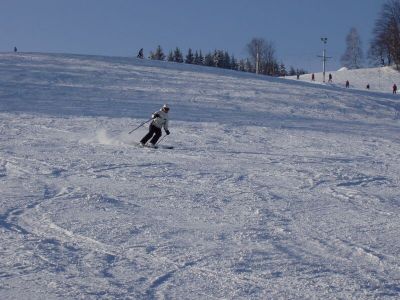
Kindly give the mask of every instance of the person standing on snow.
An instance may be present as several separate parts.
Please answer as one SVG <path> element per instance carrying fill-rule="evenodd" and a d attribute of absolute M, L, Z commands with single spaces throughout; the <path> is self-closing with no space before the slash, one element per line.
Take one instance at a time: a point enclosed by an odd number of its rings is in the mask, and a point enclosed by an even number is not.
<path fill-rule="evenodd" d="M 349 82 L 350 81 L 346 80 L 345 87 L 348 88 L 349 88 Z"/>
<path fill-rule="evenodd" d="M 395 83 L 393 86 L 393 94 L 396 94 L 397 92 L 397 86 Z"/>
<path fill-rule="evenodd" d="M 139 54 L 138 52 L 137 58 L 143 59 L 144 58 L 143 49 L 142 47 L 139 51 Z"/>
<path fill-rule="evenodd" d="M 158 111 L 152 114 L 152 122 L 151 122 L 149 127 L 149 131 L 140 141 L 140 145 L 143 146 L 150 140 L 150 147 L 155 147 L 156 144 L 159 138 L 161 137 L 162 133 L 162 128 L 164 128 L 166 134 L 168 135 L 171 133 L 168 129 L 169 115 L 168 117 L 169 107 L 167 104 L 164 104 L 162 108 Z"/>

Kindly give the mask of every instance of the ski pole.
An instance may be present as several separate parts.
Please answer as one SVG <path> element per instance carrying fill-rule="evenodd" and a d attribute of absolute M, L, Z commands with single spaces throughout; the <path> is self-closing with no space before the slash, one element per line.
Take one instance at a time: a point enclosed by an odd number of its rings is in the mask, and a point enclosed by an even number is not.
<path fill-rule="evenodd" d="M 153 119 L 151 117 L 150 119 L 142 123 L 138 126 L 129 132 L 129 134 L 130 134 L 141 127 Z"/>
<path fill-rule="evenodd" d="M 157 145 L 159 145 L 164 138 L 168 136 L 166 135 L 165 135 L 160 139 L 159 140 L 156 144 Z"/>

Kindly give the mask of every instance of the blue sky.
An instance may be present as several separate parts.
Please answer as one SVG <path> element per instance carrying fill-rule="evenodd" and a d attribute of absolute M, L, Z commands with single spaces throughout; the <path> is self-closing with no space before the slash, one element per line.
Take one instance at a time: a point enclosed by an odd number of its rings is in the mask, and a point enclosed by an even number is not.
<path fill-rule="evenodd" d="M 327 70 L 337 70 L 340 66 L 340 57 L 345 49 L 345 38 L 351 27 L 355 27 L 359 32 L 366 52 L 369 44 L 374 23 L 385 0 L 228 0 L 143 0 L 139 1 L 117 0 L 0 0 L 0 51 L 11 51 L 15 45 L 22 52 L 55 52 L 120 56 L 136 56 L 138 50 L 143 47 L 146 55 L 160 44 L 166 53 L 177 46 L 186 52 L 189 47 L 207 52 L 216 49 L 223 49 L 239 58 L 247 57 L 245 46 L 254 37 L 260 37 L 273 42 L 276 48 L 277 58 L 285 64 L 315 72 L 323 67 L 317 56 L 322 54 L 321 36 L 328 36 L 327 54 L 333 58 L 327 63 Z"/>

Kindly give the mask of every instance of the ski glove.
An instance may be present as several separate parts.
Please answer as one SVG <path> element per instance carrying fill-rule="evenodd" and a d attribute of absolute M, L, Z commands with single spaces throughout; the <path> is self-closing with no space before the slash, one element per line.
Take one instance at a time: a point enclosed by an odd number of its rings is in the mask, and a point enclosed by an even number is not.
<path fill-rule="evenodd" d="M 161 116 L 157 113 L 153 115 L 153 119 L 158 118 Z"/>
<path fill-rule="evenodd" d="M 167 136 L 168 134 L 169 136 L 170 132 L 169 130 L 165 130 Z"/>

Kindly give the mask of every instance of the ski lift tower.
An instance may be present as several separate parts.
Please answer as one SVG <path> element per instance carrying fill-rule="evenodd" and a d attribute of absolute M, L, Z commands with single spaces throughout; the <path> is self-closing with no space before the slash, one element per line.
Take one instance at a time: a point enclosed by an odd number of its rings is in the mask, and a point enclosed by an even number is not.
<path fill-rule="evenodd" d="M 325 77 L 326 67 L 326 63 L 327 59 L 331 58 L 329 57 L 327 57 L 326 54 L 326 46 L 328 38 L 326 37 L 321 37 L 321 41 L 322 41 L 324 45 L 323 50 L 323 54 L 322 56 L 318 56 L 318 57 L 322 57 L 323 65 L 323 81 L 325 84 Z"/>

